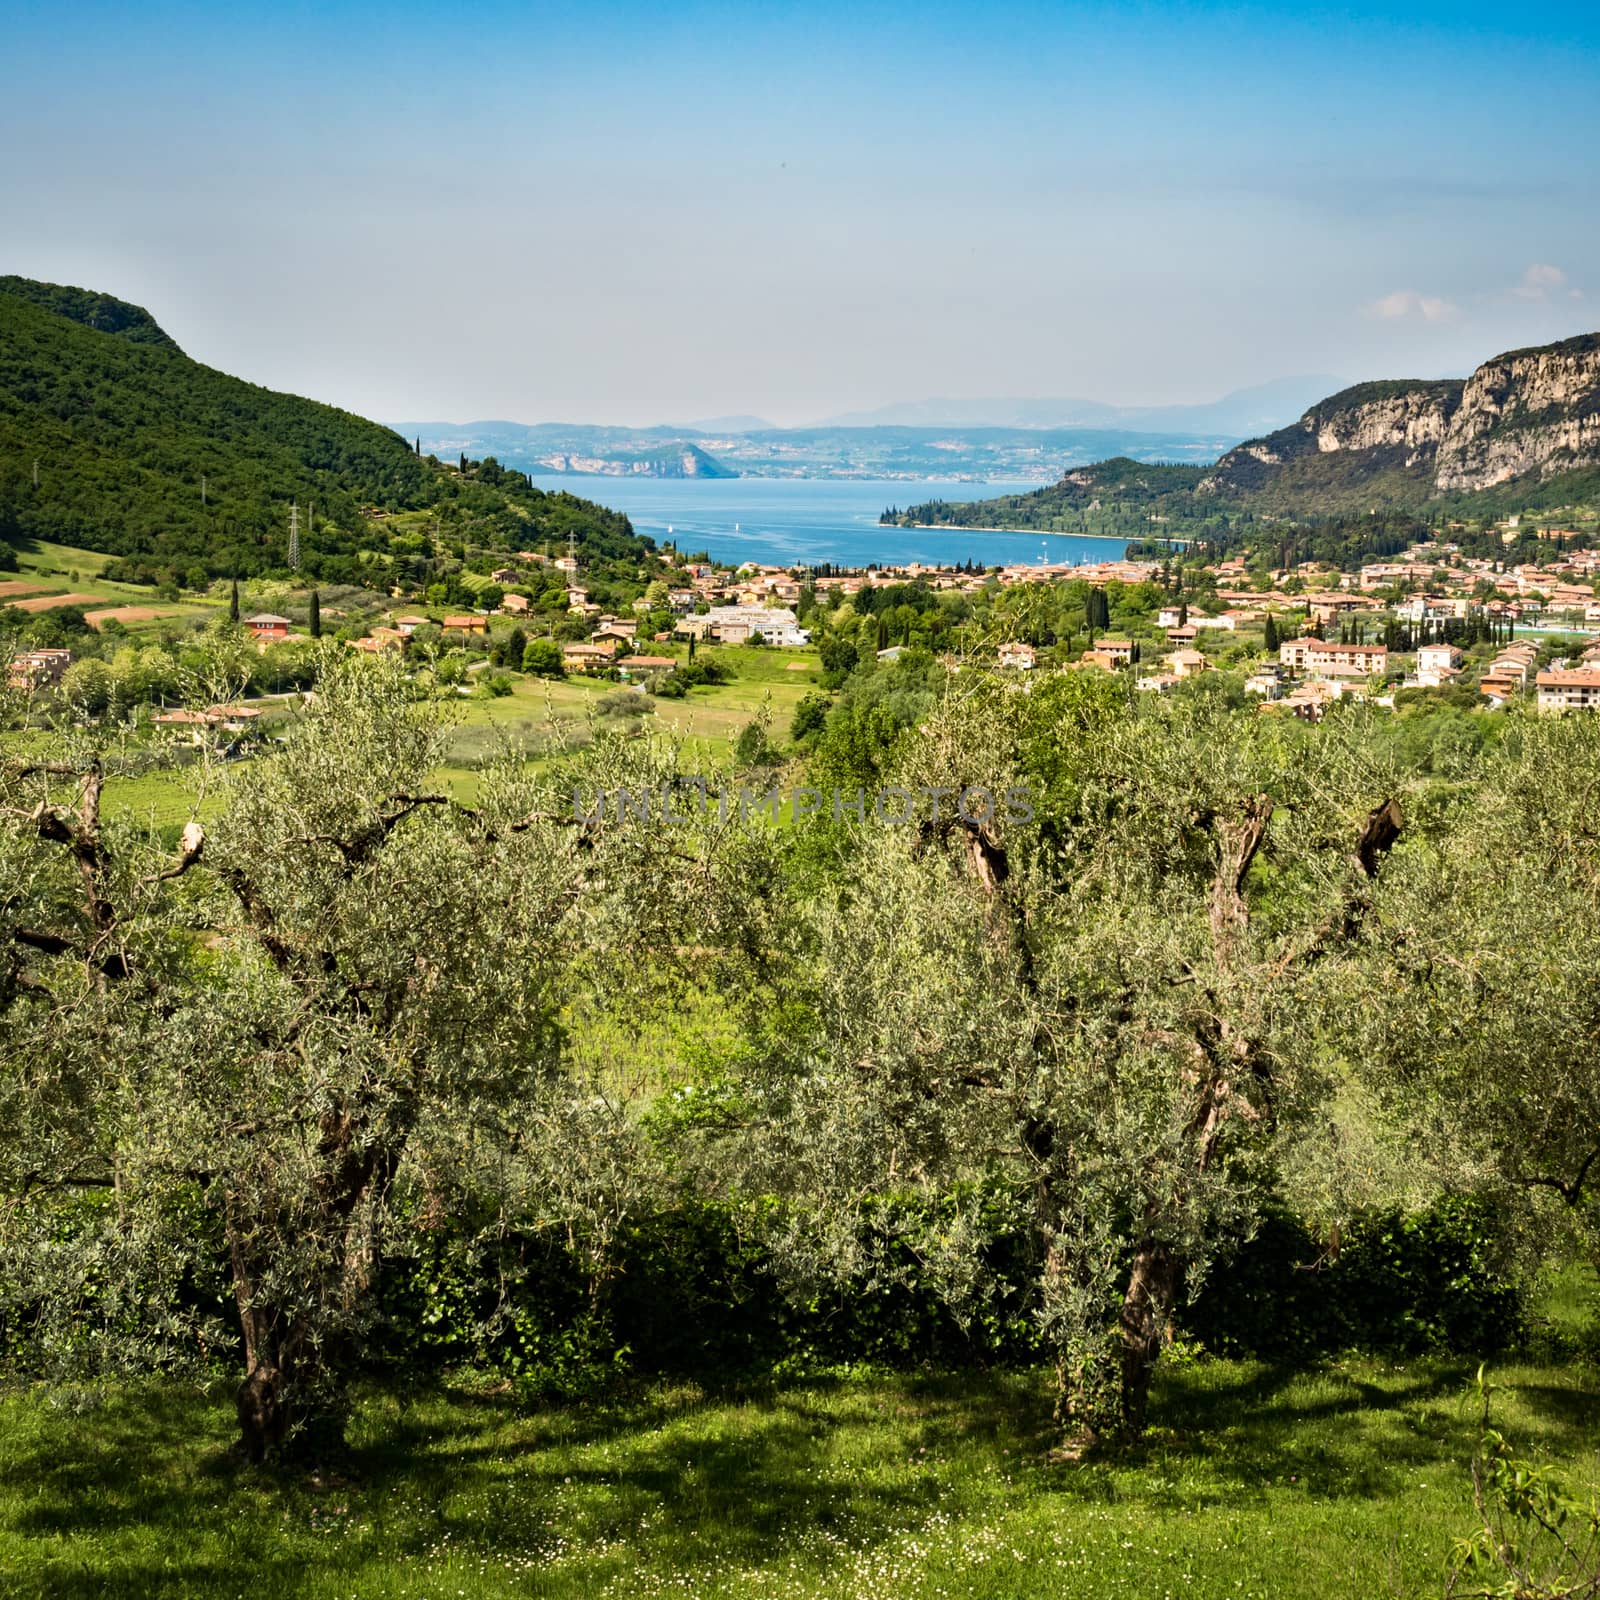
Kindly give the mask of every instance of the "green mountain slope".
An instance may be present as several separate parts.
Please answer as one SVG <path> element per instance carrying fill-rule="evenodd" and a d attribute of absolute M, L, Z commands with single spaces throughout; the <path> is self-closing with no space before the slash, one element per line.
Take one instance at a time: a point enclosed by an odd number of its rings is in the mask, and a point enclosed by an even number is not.
<path fill-rule="evenodd" d="M 286 567 L 290 502 L 315 510 L 315 529 L 301 540 L 304 574 L 337 581 L 356 577 L 363 551 L 385 551 L 393 536 L 363 508 L 389 512 L 434 510 L 442 533 L 469 528 L 475 542 L 529 547 L 573 533 L 591 558 L 636 558 L 649 548 L 623 516 L 574 497 L 535 490 L 526 476 L 485 463 L 464 473 L 420 457 L 393 431 L 342 410 L 247 383 L 189 359 L 143 309 L 90 291 L 0 277 L 0 540 L 41 539 L 114 553 L 141 571 L 266 572 Z"/>

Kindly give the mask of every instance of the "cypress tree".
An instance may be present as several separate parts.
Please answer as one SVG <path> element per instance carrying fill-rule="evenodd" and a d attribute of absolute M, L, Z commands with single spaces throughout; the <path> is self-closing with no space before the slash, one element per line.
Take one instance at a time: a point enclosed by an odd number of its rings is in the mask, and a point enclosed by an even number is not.
<path fill-rule="evenodd" d="M 1270 615 L 1266 618 L 1264 634 L 1264 647 L 1267 652 L 1272 653 L 1278 651 L 1281 642 L 1274 618 Z"/>
<path fill-rule="evenodd" d="M 236 573 L 232 578 L 230 587 L 229 618 L 230 623 L 237 624 L 240 620 L 240 608 L 238 583 Z"/>
<path fill-rule="evenodd" d="M 311 592 L 309 606 L 309 628 L 310 636 L 314 639 L 320 639 L 322 634 L 319 591 L 315 587 Z"/>

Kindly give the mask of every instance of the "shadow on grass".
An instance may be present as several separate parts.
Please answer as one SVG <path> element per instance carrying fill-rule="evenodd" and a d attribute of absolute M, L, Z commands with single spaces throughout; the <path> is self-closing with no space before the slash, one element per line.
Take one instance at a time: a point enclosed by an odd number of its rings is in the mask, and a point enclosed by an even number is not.
<path fill-rule="evenodd" d="M 722 1563 L 763 1566 L 785 1550 L 813 1560 L 836 1538 L 859 1550 L 901 1535 L 935 1511 L 1038 1499 L 1191 1510 L 1295 1492 L 1326 1500 L 1375 1500 L 1407 1494 L 1419 1468 L 1464 1466 L 1476 1433 L 1470 1363 L 1433 1361 L 1393 1368 L 1343 1361 L 1308 1370 L 1221 1361 L 1168 1371 L 1158 1382 L 1150 1436 L 1136 1448 L 1076 1466 L 1051 1464 L 1050 1394 L 1042 1372 L 995 1371 L 675 1389 L 534 1410 L 517 1398 L 438 1386 L 408 1392 L 374 1389 L 358 1405 L 348 1445 L 324 1474 L 250 1469 L 234 1452 L 227 1396 L 156 1387 L 124 1391 L 96 1412 L 72 1416 L 32 1395 L 0 1412 L 0 1588 L 6 1588 L 6 1550 L 38 1548 L 38 1571 L 15 1593 L 76 1597 L 97 1594 L 184 1595 L 302 1587 L 310 1574 L 340 1567 L 357 1593 L 361 1562 L 422 1563 L 440 1549 L 547 1560 L 558 1547 L 594 1552 L 572 1592 L 599 1586 L 614 1564 L 647 1547 L 652 1565 L 691 1574 Z M 1584 1452 L 1600 1434 L 1600 1394 L 1556 1369 L 1506 1370 L 1508 1432 L 1551 1453 Z M 371 1523 L 377 1544 L 357 1549 L 321 1537 L 331 1518 Z"/>

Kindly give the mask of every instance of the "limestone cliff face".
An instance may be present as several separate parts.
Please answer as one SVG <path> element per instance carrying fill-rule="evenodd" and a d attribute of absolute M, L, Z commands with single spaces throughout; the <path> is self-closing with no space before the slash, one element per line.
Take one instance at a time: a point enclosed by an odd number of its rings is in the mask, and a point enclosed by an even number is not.
<path fill-rule="evenodd" d="M 1555 345 L 1510 353 L 1483 364 L 1465 381 L 1372 383 L 1356 386 L 1314 406 L 1296 424 L 1231 450 L 1199 484 L 1199 493 L 1242 494 L 1292 486 L 1298 492 L 1313 493 L 1323 484 L 1358 497 L 1366 480 L 1385 479 L 1390 490 L 1411 481 L 1422 493 L 1485 489 L 1531 473 L 1543 480 L 1563 471 L 1600 465 L 1600 335 L 1588 335 Z"/>
<path fill-rule="evenodd" d="M 1460 404 L 1439 450 L 1435 483 L 1440 490 L 1480 490 L 1535 471 L 1544 479 L 1560 471 L 1600 463 L 1600 336 L 1500 356 L 1479 367 L 1465 383 Z"/>
<path fill-rule="evenodd" d="M 1317 451 L 1325 454 L 1337 451 L 1404 447 L 1411 462 L 1436 449 L 1445 436 L 1459 396 L 1459 385 L 1421 385 L 1390 394 L 1376 395 L 1351 406 L 1318 408 L 1308 415 L 1304 423 L 1314 435 Z"/>

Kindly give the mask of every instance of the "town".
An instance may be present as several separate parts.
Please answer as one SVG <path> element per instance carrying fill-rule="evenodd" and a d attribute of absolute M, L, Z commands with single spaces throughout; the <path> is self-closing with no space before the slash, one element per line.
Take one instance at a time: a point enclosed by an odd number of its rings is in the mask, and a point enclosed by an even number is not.
<path fill-rule="evenodd" d="M 575 553 L 520 551 L 456 580 L 456 592 L 482 600 L 480 606 L 390 605 L 368 593 L 347 614 L 310 608 L 306 594 L 288 590 L 297 604 L 241 614 L 237 626 L 260 653 L 320 636 L 325 625 L 355 651 L 425 656 L 461 694 L 505 685 L 508 672 L 593 680 L 644 690 L 680 692 L 700 647 L 766 648 L 814 656 L 818 642 L 879 615 L 878 599 L 912 613 L 895 640 L 877 620 L 856 659 L 891 664 L 912 644 L 933 645 L 948 668 L 986 662 L 1006 671 L 1091 668 L 1126 674 L 1140 693 L 1169 694 L 1204 673 L 1228 673 L 1259 707 L 1317 721 L 1339 700 L 1393 708 L 1397 695 L 1451 690 L 1450 703 L 1494 712 L 1525 700 L 1542 712 L 1600 705 L 1600 555 L 1567 529 L 1541 533 L 1541 562 L 1509 564 L 1468 556 L 1447 540 L 1420 541 L 1396 558 L 1345 571 L 1315 561 L 1272 572 L 1237 555 L 1219 561 L 1154 559 L 955 568 L 912 564 L 853 571 L 673 559 L 627 606 L 609 608 L 594 597 Z M 51 614 L 80 596 L 53 597 L 44 584 L 27 611 L 7 679 L 13 692 L 101 712 L 112 698 L 116 675 L 95 657 L 127 637 L 117 608 L 85 611 L 79 646 L 29 641 L 60 634 Z M 259 712 L 247 707 L 174 707 L 175 674 L 147 671 L 157 725 L 236 734 Z M 1041 620 L 1028 595 L 1064 596 L 1069 624 Z M 174 658 L 183 652 L 170 623 L 161 636 Z M 5 589 L 21 601 L 35 586 L 13 581 Z M 203 614 L 187 618 L 191 634 L 203 630 Z"/>

